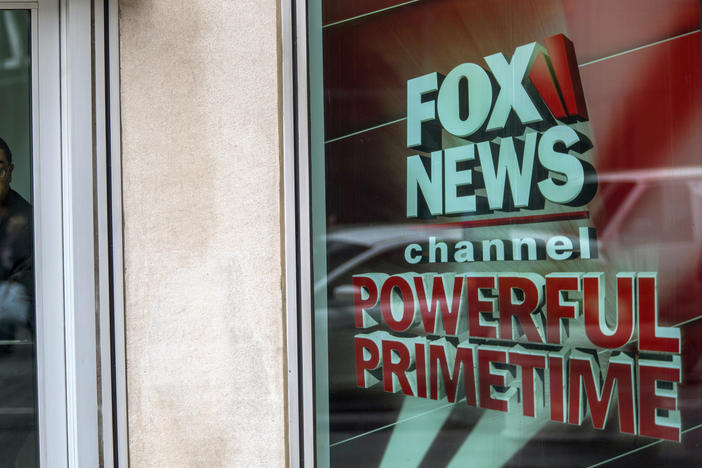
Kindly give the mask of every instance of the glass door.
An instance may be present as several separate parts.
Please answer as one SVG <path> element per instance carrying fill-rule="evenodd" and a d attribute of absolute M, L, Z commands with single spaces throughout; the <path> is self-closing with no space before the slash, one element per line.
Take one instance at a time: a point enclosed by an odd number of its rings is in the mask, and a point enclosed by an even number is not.
<path fill-rule="evenodd" d="M 124 406 L 114 402 L 115 395 L 124 402 L 123 367 L 122 354 L 120 342 L 119 310 L 113 307 L 120 296 L 118 285 L 119 267 L 112 274 L 113 243 L 119 242 L 121 229 L 108 211 L 121 184 L 116 171 L 118 156 L 118 94 L 110 92 L 110 82 L 116 82 L 116 37 L 107 31 L 116 31 L 116 2 L 73 0 L 0 0 L 0 467 L 116 466 L 126 460 L 126 420 Z M 118 446 L 114 428 L 123 435 Z"/>
<path fill-rule="evenodd" d="M 3 110 L 0 114 L 0 467 L 32 467 L 38 465 L 37 411 L 36 384 L 37 380 L 35 339 L 36 335 L 35 292 L 33 249 L 34 230 L 32 200 L 32 98 L 31 9 L 1 9 L 0 14 L 0 106 Z"/>

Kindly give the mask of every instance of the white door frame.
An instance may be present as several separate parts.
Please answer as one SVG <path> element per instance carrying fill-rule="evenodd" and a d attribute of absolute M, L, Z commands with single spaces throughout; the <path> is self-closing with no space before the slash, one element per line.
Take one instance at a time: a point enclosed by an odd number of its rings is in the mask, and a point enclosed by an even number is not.
<path fill-rule="evenodd" d="M 106 0 L 0 0 L 0 9 L 31 9 L 32 91 L 32 142 L 35 243 L 37 390 L 40 463 L 42 467 L 67 467 L 128 466 L 124 337 L 119 109 L 117 2 Z"/>

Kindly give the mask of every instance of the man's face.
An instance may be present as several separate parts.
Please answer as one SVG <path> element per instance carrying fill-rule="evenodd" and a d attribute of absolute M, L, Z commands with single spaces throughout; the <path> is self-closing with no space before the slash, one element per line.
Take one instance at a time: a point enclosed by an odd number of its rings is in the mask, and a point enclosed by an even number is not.
<path fill-rule="evenodd" d="M 14 165 L 9 162 L 5 153 L 3 150 L 0 150 L 0 201 L 4 201 L 6 198 L 9 191 L 10 184 L 12 177 L 12 172 Z"/>

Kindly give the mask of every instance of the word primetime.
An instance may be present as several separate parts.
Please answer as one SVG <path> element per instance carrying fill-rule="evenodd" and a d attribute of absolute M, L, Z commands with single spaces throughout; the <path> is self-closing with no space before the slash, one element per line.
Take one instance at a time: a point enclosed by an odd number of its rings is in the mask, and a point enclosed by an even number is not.
<path fill-rule="evenodd" d="M 484 214 L 495 210 L 510 211 L 525 208 L 542 209 L 546 201 L 567 206 L 582 206 L 593 198 L 597 188 L 597 179 L 593 166 L 581 157 L 592 145 L 588 138 L 567 125 L 588 119 L 573 43 L 561 34 L 545 40 L 546 47 L 534 42 L 517 47 L 509 62 L 501 52 L 485 57 L 490 73 L 476 63 L 463 63 L 452 69 L 445 77 L 436 71 L 407 81 L 407 147 L 430 153 L 430 159 L 415 154 L 407 159 L 407 217 Z M 471 143 L 442 150 L 442 129 Z M 486 197 L 475 192 L 485 189 Z"/>
<path fill-rule="evenodd" d="M 354 276 L 354 321 L 357 328 L 370 328 L 383 324 L 402 338 L 381 330 L 355 335 L 356 380 L 359 387 L 367 388 L 382 379 L 385 390 L 423 398 L 455 400 L 463 391 L 468 405 L 507 412 L 517 403 L 526 416 L 535 416 L 535 395 L 541 395 L 542 407 L 548 409 L 552 420 L 581 425 L 585 414 L 585 396 L 594 427 L 602 429 L 610 409 L 613 391 L 616 386 L 621 432 L 673 440 L 680 440 L 680 419 L 677 404 L 677 383 L 681 382 L 680 349 L 680 330 L 658 326 L 658 305 L 655 273 L 619 273 L 616 277 L 616 323 L 613 328 L 606 321 L 604 273 L 551 273 L 543 277 L 534 273 L 467 274 L 367 274 Z M 586 335 L 592 346 L 608 352 L 609 362 L 606 378 L 602 378 L 597 349 L 560 347 L 569 330 L 567 321 L 583 321 Z M 637 331 L 639 356 L 635 359 L 624 347 L 632 340 Z M 431 342 L 426 336 L 405 336 L 412 332 L 440 336 Z M 519 342 L 517 346 L 506 347 L 490 340 Z M 382 367 L 379 378 L 372 374 Z M 456 347 L 447 338 L 460 342 Z M 476 339 L 489 344 L 475 344 Z"/>
<path fill-rule="evenodd" d="M 467 405 L 487 409 L 508 412 L 521 409 L 523 415 L 529 417 L 549 417 L 553 421 L 581 425 L 586 416 L 585 397 L 593 425 L 596 429 L 603 429 L 612 406 L 613 394 L 616 387 L 620 432 L 680 442 L 680 414 L 677 410 L 677 384 L 681 379 L 680 355 L 666 360 L 635 358 L 625 352 L 610 356 L 606 376 L 603 380 L 598 357 L 596 353 L 564 348 L 551 352 L 529 349 L 517 345 L 509 347 L 463 343 L 454 346 L 444 338 L 432 342 L 420 337 L 410 338 L 395 337 L 386 332 L 378 331 L 368 334 L 360 334 L 355 337 L 356 379 L 358 387 L 369 388 L 380 381 L 370 372 L 380 368 L 384 391 L 427 399 L 455 401 L 464 397 Z M 668 383 L 669 388 L 660 388 L 661 381 Z"/>

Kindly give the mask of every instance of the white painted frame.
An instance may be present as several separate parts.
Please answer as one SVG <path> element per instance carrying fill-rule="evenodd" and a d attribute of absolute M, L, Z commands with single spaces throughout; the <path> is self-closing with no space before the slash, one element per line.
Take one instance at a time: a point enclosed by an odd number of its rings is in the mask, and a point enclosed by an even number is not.
<path fill-rule="evenodd" d="M 68 466 L 127 466 L 126 403 L 122 269 L 121 189 L 117 43 L 117 4 L 103 0 L 60 0 L 61 46 L 61 83 L 62 161 L 63 237 L 67 427 L 68 443 Z M 112 24 L 113 32 L 109 37 L 104 36 Z M 121 435 L 115 447 L 115 437 Z M 109 76 L 106 68 L 111 63 Z M 111 166 L 106 165 L 111 156 Z"/>
<path fill-rule="evenodd" d="M 62 238 L 61 193 L 61 145 L 59 81 L 60 77 L 58 1 L 42 2 L 41 12 L 35 2 L 32 14 L 32 37 L 33 123 L 33 190 L 35 239 L 36 311 L 36 337 L 38 418 L 40 466 L 46 466 L 50 459 L 60 466 L 67 464 L 66 405 L 66 392 L 63 323 L 63 271 L 62 250 L 55 245 L 57 240 Z"/>
<path fill-rule="evenodd" d="M 104 0 L 0 0 L 0 9 L 26 9 L 31 11 L 32 142 L 35 242 L 37 389 L 38 409 L 39 458 L 41 467 L 67 467 L 128 466 L 124 337 L 119 99 L 117 2 Z"/>

